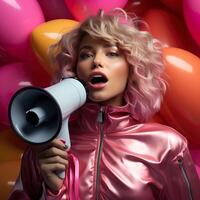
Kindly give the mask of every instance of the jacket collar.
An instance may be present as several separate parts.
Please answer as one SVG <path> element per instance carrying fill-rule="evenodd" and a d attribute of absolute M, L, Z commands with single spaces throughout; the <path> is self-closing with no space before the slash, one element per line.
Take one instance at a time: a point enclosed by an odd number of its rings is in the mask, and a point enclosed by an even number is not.
<path fill-rule="evenodd" d="M 103 124 L 104 128 L 104 130 L 108 133 L 119 131 L 120 131 L 131 126 L 139 123 L 139 118 L 136 112 L 131 110 L 131 108 L 130 104 L 127 104 L 123 106 L 112 106 L 108 105 L 104 106 L 97 103 L 89 102 L 86 103 L 86 104 L 77 111 L 75 115 L 76 117 L 74 118 L 78 118 L 78 124 L 76 124 L 77 127 L 77 125 L 84 131 L 95 132 L 99 130 L 99 124 L 98 120 L 97 120 L 101 110 L 103 111 L 104 120 Z"/>

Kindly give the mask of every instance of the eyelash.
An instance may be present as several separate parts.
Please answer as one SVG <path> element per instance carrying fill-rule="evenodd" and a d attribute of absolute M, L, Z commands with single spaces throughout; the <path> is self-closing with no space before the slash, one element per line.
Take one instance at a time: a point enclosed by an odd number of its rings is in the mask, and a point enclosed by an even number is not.
<path fill-rule="evenodd" d="M 119 53 L 115 52 L 108 52 L 107 55 L 113 57 L 114 57 L 117 56 L 115 57 L 119 56 Z"/>
<path fill-rule="evenodd" d="M 92 56 L 94 55 L 90 53 L 81 53 L 79 56 L 81 60 L 83 60 Z"/>
<path fill-rule="evenodd" d="M 90 57 L 91 57 L 95 56 L 91 53 L 86 53 L 84 52 L 79 55 L 80 60 L 84 60 Z M 113 57 L 118 57 L 119 55 L 119 53 L 117 52 L 110 52 L 106 53 L 106 56 Z"/>

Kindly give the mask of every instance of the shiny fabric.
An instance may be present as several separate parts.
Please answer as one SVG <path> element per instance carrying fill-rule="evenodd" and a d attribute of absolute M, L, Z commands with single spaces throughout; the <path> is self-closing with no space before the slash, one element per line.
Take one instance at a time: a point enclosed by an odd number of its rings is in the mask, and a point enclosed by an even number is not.
<path fill-rule="evenodd" d="M 92 103 L 88 103 L 72 116 L 70 123 L 70 130 L 72 146 L 70 151 L 78 158 L 80 167 L 79 171 L 80 177 L 80 183 L 79 192 L 81 200 L 93 200 L 97 199 L 102 200 L 153 200 L 157 199 L 162 200 L 200 200 L 200 182 L 188 150 L 186 139 L 173 129 L 169 127 L 155 123 L 148 123 L 142 124 L 138 122 L 136 113 L 134 114 L 130 113 L 130 109 L 128 104 L 122 107 L 103 107 Z M 34 152 L 30 149 L 25 152 L 23 157 L 22 164 L 21 176 L 23 188 L 20 188 L 32 199 L 58 199 L 68 199 L 67 195 L 67 184 L 64 184 L 58 194 L 54 195 L 50 193 L 42 182 L 37 166 Z M 16 191 L 17 182 L 9 200 L 15 199 L 12 194 Z"/>

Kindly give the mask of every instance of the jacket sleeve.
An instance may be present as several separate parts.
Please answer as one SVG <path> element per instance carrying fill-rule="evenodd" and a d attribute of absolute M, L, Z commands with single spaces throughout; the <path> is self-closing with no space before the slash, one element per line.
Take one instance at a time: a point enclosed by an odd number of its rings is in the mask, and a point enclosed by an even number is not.
<path fill-rule="evenodd" d="M 189 151 L 187 147 L 186 147 L 171 160 L 169 160 L 163 173 L 164 181 L 164 187 L 160 197 L 160 200 L 176 200 L 180 199 L 181 200 L 199 200 L 200 198 L 200 180 L 197 173 L 195 168 L 191 157 Z"/>
<path fill-rule="evenodd" d="M 29 148 L 24 152 L 21 163 L 21 168 L 20 173 L 17 179 L 14 187 L 9 196 L 9 200 L 34 200 L 38 199 L 53 200 L 62 200 L 67 199 L 66 192 L 66 187 L 64 184 L 58 193 L 59 194 L 54 194 L 50 192 L 47 188 L 44 183 L 41 174 L 40 176 L 40 171 L 37 164 L 36 160 L 36 156 L 31 148 Z M 66 181 L 63 182 L 65 183 Z"/>

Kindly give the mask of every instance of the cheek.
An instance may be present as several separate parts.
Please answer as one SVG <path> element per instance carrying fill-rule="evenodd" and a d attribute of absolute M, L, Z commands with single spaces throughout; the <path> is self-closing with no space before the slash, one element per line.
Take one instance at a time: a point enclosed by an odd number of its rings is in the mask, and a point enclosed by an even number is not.
<path fill-rule="evenodd" d="M 126 84 L 128 80 L 129 73 L 129 69 L 128 65 L 125 64 L 121 66 L 117 68 L 116 67 L 115 74 L 115 75 L 113 74 L 117 82 L 118 82 L 123 85 L 127 85 Z"/>
<path fill-rule="evenodd" d="M 86 70 L 84 70 L 83 66 L 77 65 L 76 72 L 78 78 L 83 79 L 85 78 L 85 74 Z"/>

